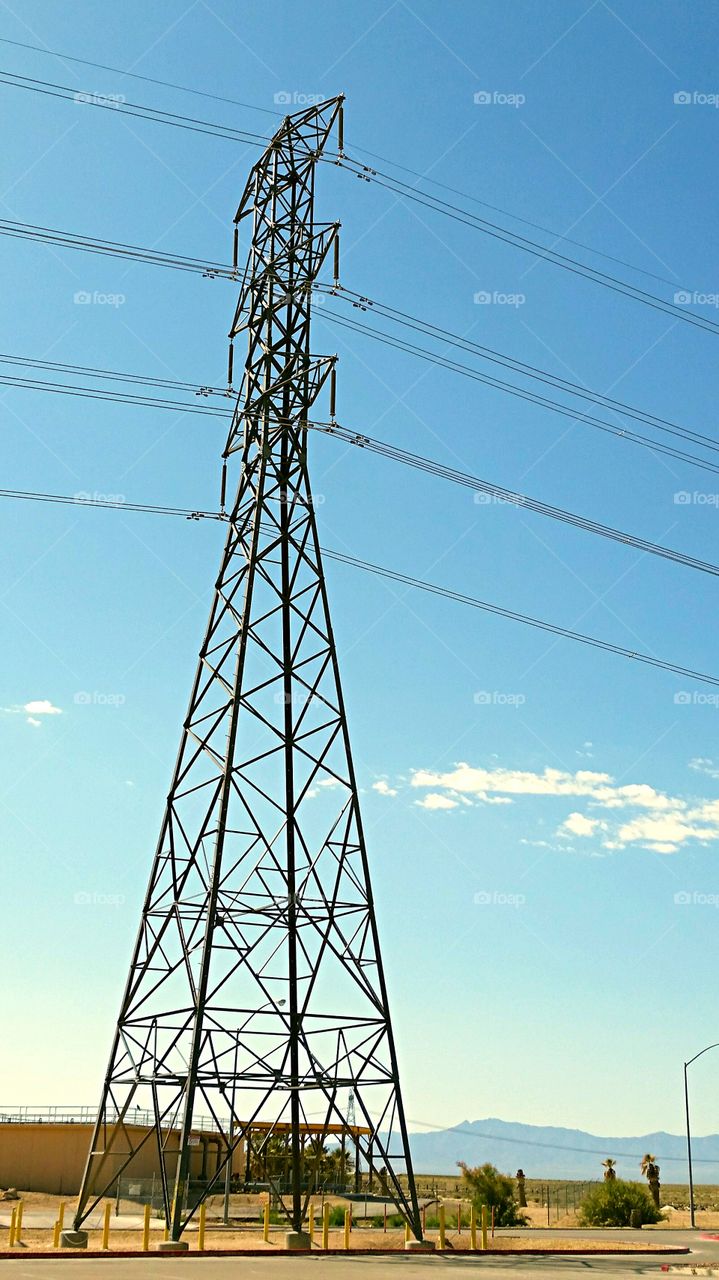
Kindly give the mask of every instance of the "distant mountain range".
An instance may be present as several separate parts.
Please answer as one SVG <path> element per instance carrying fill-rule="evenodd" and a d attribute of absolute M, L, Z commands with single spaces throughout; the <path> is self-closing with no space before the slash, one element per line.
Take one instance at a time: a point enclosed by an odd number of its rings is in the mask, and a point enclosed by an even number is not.
<path fill-rule="evenodd" d="M 566 1178 L 582 1180 L 598 1180 L 603 1176 L 602 1159 L 610 1157 L 616 1160 L 618 1177 L 640 1179 L 639 1163 L 643 1154 L 649 1152 L 657 1156 L 663 1183 L 687 1183 L 686 1138 L 682 1136 L 659 1132 L 628 1137 L 600 1136 L 574 1129 L 528 1125 L 490 1118 L 471 1122 L 465 1121 L 450 1129 L 432 1132 L 413 1132 L 410 1137 L 415 1172 L 426 1174 L 456 1174 L 458 1160 L 474 1166 L 488 1161 L 512 1175 L 521 1166 L 528 1178 Z M 719 1183 L 719 1134 L 692 1138 L 694 1180 L 698 1183 Z"/>

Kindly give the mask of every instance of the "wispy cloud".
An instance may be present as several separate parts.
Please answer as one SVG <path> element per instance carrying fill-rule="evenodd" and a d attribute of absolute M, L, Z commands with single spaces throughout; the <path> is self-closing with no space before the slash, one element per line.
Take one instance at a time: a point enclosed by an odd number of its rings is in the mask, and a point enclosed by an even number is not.
<path fill-rule="evenodd" d="M 719 765 L 710 758 L 704 757 L 696 757 L 689 761 L 689 768 L 706 775 L 714 779 L 719 779 Z"/>
<path fill-rule="evenodd" d="M 456 808 L 459 804 L 458 800 L 446 795 L 439 793 L 429 793 L 420 800 L 414 802 L 420 807 L 430 810 L 443 810 Z"/>
<path fill-rule="evenodd" d="M 581 799 L 589 813 L 573 807 L 561 821 L 555 834 L 560 842 L 574 839 L 598 841 L 605 850 L 614 851 L 633 846 L 664 854 L 675 853 L 686 843 L 708 844 L 719 840 L 719 800 L 672 795 L 643 782 L 618 784 L 609 773 L 590 770 L 568 771 L 547 767 L 540 771 L 477 767 L 463 762 L 446 771 L 415 770 L 410 778 L 412 788 L 427 789 L 427 795 L 417 803 L 423 808 L 454 809 L 460 804 L 511 804 L 523 799 Z M 690 768 L 719 779 L 719 767 L 705 757 L 690 761 Z"/>
<path fill-rule="evenodd" d="M 43 721 L 37 717 L 54 716 L 62 714 L 61 708 L 57 707 L 48 699 L 34 699 L 25 703 L 2 708 L 2 713 L 11 715 L 18 714 L 25 715 L 27 723 L 33 727 L 40 727 Z"/>
<path fill-rule="evenodd" d="M 387 781 L 383 779 L 379 779 L 372 784 L 372 789 L 379 793 L 381 795 L 389 797 L 395 797 L 398 793 L 397 789 L 390 786 Z"/>

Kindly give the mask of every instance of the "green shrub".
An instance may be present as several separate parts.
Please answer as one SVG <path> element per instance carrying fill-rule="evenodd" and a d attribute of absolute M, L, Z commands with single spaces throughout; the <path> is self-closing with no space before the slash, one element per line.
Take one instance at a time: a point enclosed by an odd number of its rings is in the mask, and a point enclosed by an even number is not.
<path fill-rule="evenodd" d="M 528 1219 L 518 1211 L 514 1196 L 514 1181 L 509 1176 L 502 1174 L 490 1162 L 475 1168 L 469 1168 L 465 1163 L 460 1162 L 465 1187 L 478 1213 L 482 1205 L 486 1205 L 489 1211 L 493 1208 L 495 1225 L 504 1227 L 525 1226 Z"/>
<path fill-rule="evenodd" d="M 579 1213 L 579 1221 L 582 1226 L 605 1227 L 640 1227 L 645 1224 L 653 1224 L 662 1220 L 662 1216 L 648 1192 L 642 1185 L 617 1179 L 603 1183 L 590 1192 L 582 1202 Z"/>

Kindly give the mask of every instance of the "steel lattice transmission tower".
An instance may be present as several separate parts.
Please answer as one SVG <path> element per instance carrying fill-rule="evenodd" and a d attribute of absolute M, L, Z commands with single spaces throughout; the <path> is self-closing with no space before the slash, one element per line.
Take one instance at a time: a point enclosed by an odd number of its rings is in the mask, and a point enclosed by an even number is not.
<path fill-rule="evenodd" d="M 308 471 L 306 425 L 312 404 L 334 368 L 334 359 L 310 353 L 311 288 L 337 236 L 338 225 L 315 222 L 314 189 L 317 164 L 334 126 L 343 127 L 341 97 L 286 118 L 251 173 L 234 222 L 252 216 L 252 241 L 230 337 L 248 332 L 248 355 L 225 456 L 241 454 L 241 475 L 149 884 L 74 1222 L 75 1231 L 145 1143 L 157 1145 L 170 1240 L 176 1241 L 254 1124 L 290 1124 L 291 1172 L 282 1202 L 295 1233 L 301 1230 L 313 1177 L 303 1148 L 303 1126 L 312 1123 L 321 1141 L 331 1124 L 345 1126 L 350 1096 L 358 1117 L 353 1138 L 365 1166 L 396 1199 L 418 1240 L 422 1234 L 345 713 Z M 222 1141 L 222 1160 L 209 1187 L 191 1178 L 193 1122 L 209 1114 Z M 131 1123 L 138 1107 L 149 1109 L 155 1126 L 145 1130 Z"/>

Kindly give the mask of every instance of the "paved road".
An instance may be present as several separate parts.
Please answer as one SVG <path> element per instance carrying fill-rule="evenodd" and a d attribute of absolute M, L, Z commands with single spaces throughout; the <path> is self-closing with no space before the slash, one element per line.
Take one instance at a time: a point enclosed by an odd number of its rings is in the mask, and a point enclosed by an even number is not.
<path fill-rule="evenodd" d="M 593 1272 L 597 1280 L 623 1280 L 630 1277 L 652 1277 L 663 1280 L 661 1266 L 670 1263 L 685 1264 L 719 1263 L 719 1242 L 701 1240 L 698 1232 L 676 1230 L 656 1231 L 598 1231 L 591 1233 L 598 1243 L 604 1238 L 616 1242 L 619 1238 L 646 1243 L 690 1246 L 692 1255 L 665 1256 L 581 1256 L 567 1257 L 543 1255 L 453 1257 L 449 1254 L 415 1257 L 400 1254 L 393 1257 L 354 1256 L 270 1257 L 199 1257 L 194 1253 L 178 1258 L 150 1256 L 143 1257 L 94 1259 L 77 1257 L 69 1253 L 46 1259 L 17 1259 L 8 1265 L 7 1280 L 111 1280 L 236 1280 L 239 1274 L 243 1280 L 435 1280 L 442 1280 L 448 1268 L 466 1275 L 480 1267 L 497 1273 L 496 1280 L 527 1280 L 534 1271 L 543 1280 L 579 1280 Z M 582 1233 L 565 1230 L 550 1233 L 568 1238 Z M 536 1231 L 537 1238 L 547 1237 L 545 1231 Z M 503 1237 L 515 1233 L 502 1230 Z"/>
<path fill-rule="evenodd" d="M 539 1257 L 503 1258 L 493 1257 L 453 1258 L 445 1254 L 422 1258 L 400 1255 L 391 1258 L 334 1256 L 330 1257 L 212 1258 L 189 1254 L 181 1259 L 148 1256 L 144 1258 L 83 1260 L 64 1257 L 60 1260 L 31 1260 L 9 1263 L 8 1280 L 95 1280 L 196 1280 L 276 1280 L 442 1280 L 448 1273 L 468 1276 L 480 1270 L 497 1272 L 496 1280 L 526 1280 L 534 1272 L 544 1280 L 580 1280 L 594 1272 L 595 1280 L 620 1280 L 624 1277 L 651 1277 L 662 1280 L 661 1259 L 644 1257 L 634 1258 L 577 1258 Z"/>

